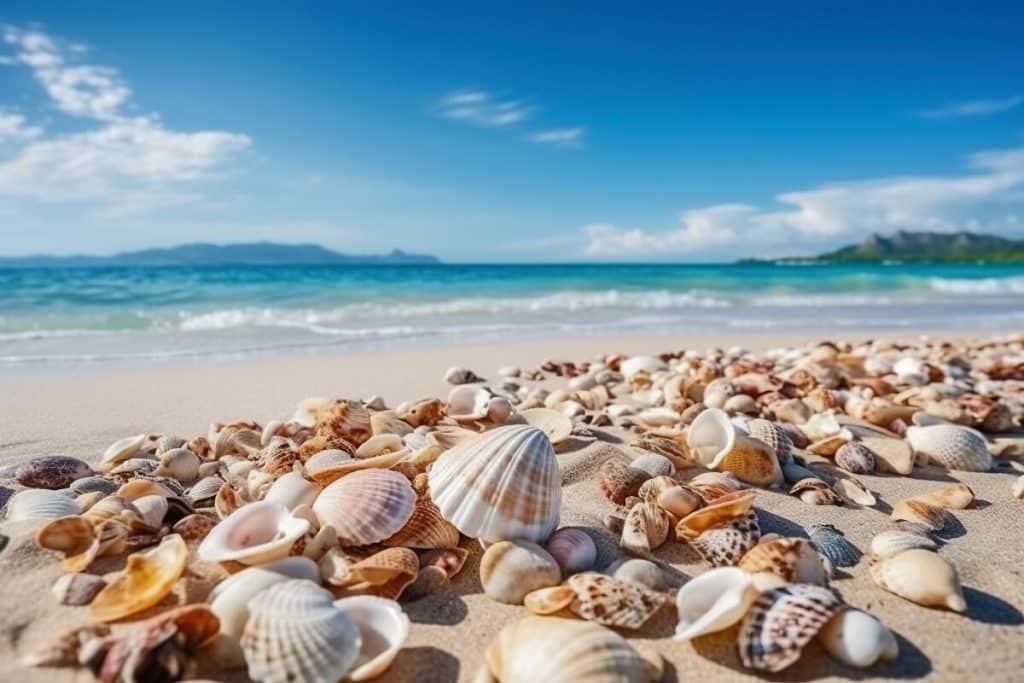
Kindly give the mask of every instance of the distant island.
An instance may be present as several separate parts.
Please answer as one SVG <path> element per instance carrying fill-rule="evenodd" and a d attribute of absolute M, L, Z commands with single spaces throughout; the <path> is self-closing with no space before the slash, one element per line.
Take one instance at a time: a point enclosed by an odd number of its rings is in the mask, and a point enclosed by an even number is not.
<path fill-rule="evenodd" d="M 869 263 L 890 262 L 913 263 L 1024 263 L 1024 242 L 993 235 L 979 234 L 964 231 L 949 233 L 899 231 L 888 237 L 872 234 L 860 243 L 815 256 L 768 259 L 742 259 L 742 263 Z"/>
<path fill-rule="evenodd" d="M 157 266 L 292 265 L 374 265 L 439 264 L 439 259 L 431 255 L 407 253 L 397 249 L 383 255 L 353 255 L 337 252 L 315 244 L 285 244 L 266 242 L 229 244 L 193 243 L 166 248 L 157 248 L 118 253 L 107 256 L 85 255 L 58 256 L 42 255 L 19 257 L 0 257 L 0 266 L 13 267 Z"/>

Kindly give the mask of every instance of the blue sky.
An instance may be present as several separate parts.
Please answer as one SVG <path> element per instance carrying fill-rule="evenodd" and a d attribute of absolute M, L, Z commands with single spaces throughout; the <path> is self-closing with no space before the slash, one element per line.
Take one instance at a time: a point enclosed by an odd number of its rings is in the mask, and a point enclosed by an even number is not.
<path fill-rule="evenodd" d="M 652 260 L 719 260 L 742 256 L 811 252 L 897 229 L 973 229 L 1012 235 L 1024 234 L 1024 10 L 1010 3 L 900 3 L 900 9 L 866 3 L 724 3 L 699 9 L 639 4 L 550 3 L 496 7 L 386 3 L 48 3 L 6 1 L 0 10 L 0 253 L 102 252 L 191 241 L 314 241 L 349 252 L 426 251 L 451 261 Z"/>

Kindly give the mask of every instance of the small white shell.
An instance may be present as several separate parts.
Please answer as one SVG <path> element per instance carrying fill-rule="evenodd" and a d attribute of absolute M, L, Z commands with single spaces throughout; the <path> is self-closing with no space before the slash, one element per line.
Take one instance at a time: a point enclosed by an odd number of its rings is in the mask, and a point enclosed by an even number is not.
<path fill-rule="evenodd" d="M 410 627 L 410 620 L 396 601 L 368 595 L 348 597 L 335 601 L 334 605 L 347 614 L 359 630 L 361 635 L 361 649 L 345 680 L 357 682 L 372 679 L 383 674 L 387 670 L 407 639 Z"/>
<path fill-rule="evenodd" d="M 628 379 L 642 372 L 647 374 L 651 374 L 667 368 L 666 363 L 659 358 L 654 356 L 633 356 L 622 361 L 619 368 L 621 373 Z"/>
<path fill-rule="evenodd" d="M 988 471 L 992 464 L 992 457 L 985 440 L 979 433 L 971 429 L 957 425 L 932 425 L 923 427 L 919 426 L 909 427 L 906 436 L 907 440 L 916 452 L 921 453 L 937 464 L 948 469 L 970 471 Z"/>
<path fill-rule="evenodd" d="M 309 473 L 313 473 L 319 470 L 326 469 L 345 462 L 352 460 L 352 455 L 343 450 L 335 449 L 326 449 L 315 454 L 308 459 L 304 464 L 305 470 Z"/>
<path fill-rule="evenodd" d="M 119 463 L 137 455 L 145 444 L 148 438 L 145 434 L 137 435 L 123 438 L 115 442 L 110 446 L 106 450 L 101 458 L 101 468 L 109 470 Z"/>
<path fill-rule="evenodd" d="M 258 593 L 275 584 L 291 579 L 319 580 L 318 566 L 311 560 L 301 556 L 293 556 L 264 564 L 258 567 L 250 567 L 230 576 L 212 589 L 208 599 L 211 609 L 220 619 L 220 632 L 235 638 L 240 638 L 249 617 L 249 603 Z"/>
<path fill-rule="evenodd" d="M 723 630 L 739 622 L 757 597 L 758 593 L 749 575 L 743 570 L 733 567 L 720 567 L 702 573 L 681 587 L 676 600 L 679 619 L 674 639 L 685 641 L 703 635 Z"/>
<path fill-rule="evenodd" d="M 46 489 L 27 489 L 18 492 L 11 497 L 7 505 L 7 520 L 11 521 L 55 519 L 70 515 L 77 515 L 80 511 L 79 506 L 73 498 L 58 491 Z"/>
<path fill-rule="evenodd" d="M 214 527 L 199 546 L 198 555 L 200 559 L 213 562 L 235 561 L 250 565 L 258 565 L 287 556 L 295 542 L 309 530 L 309 522 L 305 519 L 293 516 L 285 506 L 271 501 L 261 501 L 240 507 Z"/>
<path fill-rule="evenodd" d="M 894 660 L 898 655 L 899 646 L 894 634 L 873 616 L 857 609 L 848 608 L 835 615 L 819 632 L 817 638 L 824 648 L 837 660 L 850 666 L 861 668 L 869 667 L 879 660 Z"/>
<path fill-rule="evenodd" d="M 249 604 L 250 616 L 240 641 L 251 679 L 260 683 L 337 683 L 349 670 L 356 660 L 362 643 L 360 633 L 348 614 L 334 606 L 332 594 L 307 580 L 289 580 L 271 586 L 258 594 Z"/>
<path fill-rule="evenodd" d="M 264 497 L 264 500 L 280 503 L 290 510 L 293 510 L 300 505 L 312 505 L 320 491 L 319 487 L 304 477 L 301 473 L 293 471 L 285 474 L 278 478 L 271 486 Z"/>

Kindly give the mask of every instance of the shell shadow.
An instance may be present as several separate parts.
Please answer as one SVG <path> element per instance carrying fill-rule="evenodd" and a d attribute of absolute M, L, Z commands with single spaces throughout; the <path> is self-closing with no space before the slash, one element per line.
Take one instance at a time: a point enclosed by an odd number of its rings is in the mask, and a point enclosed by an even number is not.
<path fill-rule="evenodd" d="M 419 681 L 433 683 L 451 683 L 460 680 L 461 666 L 459 660 L 453 655 L 436 647 L 428 646 L 415 646 L 401 649 L 391 666 L 389 673 L 401 675 L 402 680 Z"/>
<path fill-rule="evenodd" d="M 8 487 L 0 486 L 0 508 L 4 507 L 15 492 L 14 490 Z"/>
<path fill-rule="evenodd" d="M 947 471 L 937 467 L 929 465 L 930 466 L 915 466 L 909 478 L 948 483 L 958 483 L 959 480 L 951 476 Z"/>
<path fill-rule="evenodd" d="M 411 620 L 415 623 L 424 623 L 448 626 L 452 626 L 460 623 L 465 620 L 468 614 L 468 608 L 461 596 L 449 590 L 438 594 L 425 596 L 416 600 L 402 603 L 403 608 Z"/>
<path fill-rule="evenodd" d="M 770 533 L 776 533 L 784 537 L 794 537 L 807 538 L 808 534 L 803 527 L 785 518 L 768 511 L 758 506 L 756 510 L 758 521 L 762 535 Z"/>
<path fill-rule="evenodd" d="M 1015 606 L 989 593 L 970 587 L 963 587 L 963 591 L 968 607 L 966 615 L 973 620 L 990 624 L 1017 626 L 1024 624 L 1024 614 Z"/>
<path fill-rule="evenodd" d="M 934 536 L 946 541 L 958 538 L 966 535 L 967 531 L 962 522 L 954 514 L 948 514 L 943 528 L 937 531 L 933 532 Z"/>

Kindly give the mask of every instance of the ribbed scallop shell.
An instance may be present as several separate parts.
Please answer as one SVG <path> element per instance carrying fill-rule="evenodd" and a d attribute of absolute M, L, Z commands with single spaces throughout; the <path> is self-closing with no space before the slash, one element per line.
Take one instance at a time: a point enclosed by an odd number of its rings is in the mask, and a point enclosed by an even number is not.
<path fill-rule="evenodd" d="M 842 602 L 831 590 L 818 586 L 803 584 L 790 584 L 763 593 L 754 603 L 741 622 L 738 645 L 740 658 L 744 666 L 762 671 L 775 672 L 783 670 L 798 660 L 803 648 L 842 607 Z"/>
<path fill-rule="evenodd" d="M 56 491 L 45 489 L 27 489 L 14 494 L 7 503 L 7 520 L 12 521 L 57 519 L 64 516 L 77 515 L 80 511 L 79 506 L 73 498 Z"/>
<path fill-rule="evenodd" d="M 923 535 L 901 530 L 889 530 L 878 534 L 871 540 L 870 551 L 875 557 L 882 558 L 894 556 L 904 551 L 916 548 L 934 549 L 938 546 L 935 540 Z"/>
<path fill-rule="evenodd" d="M 315 413 L 316 417 L 315 427 L 317 435 L 329 438 L 339 438 L 358 446 L 369 438 L 372 434 L 369 410 L 359 402 L 352 400 L 338 399 L 318 408 Z"/>
<path fill-rule="evenodd" d="M 396 472 L 388 470 L 369 469 L 354 472 L 337 480 L 325 488 L 314 501 L 313 508 L 322 526 L 333 526 L 342 545 L 359 546 L 377 543 L 389 538 L 404 527 L 413 514 L 417 498 L 407 478 Z"/>
<path fill-rule="evenodd" d="M 809 536 L 817 551 L 829 560 L 834 567 L 846 567 L 856 565 L 862 554 L 837 528 L 829 524 L 811 524 L 808 528 Z"/>
<path fill-rule="evenodd" d="M 927 455 L 930 460 L 947 469 L 969 471 L 988 471 L 992 464 L 992 457 L 984 438 L 976 431 L 957 425 L 932 425 L 923 427 L 910 427 L 907 431 L 907 440 L 915 451 Z"/>
<path fill-rule="evenodd" d="M 187 495 L 188 499 L 197 505 L 202 504 L 209 505 L 216 496 L 225 480 L 215 476 L 209 476 L 201 479 L 197 482 L 188 490 Z"/>
<path fill-rule="evenodd" d="M 773 422 L 761 418 L 748 421 L 747 428 L 750 436 L 765 443 L 771 447 L 780 462 L 785 462 L 792 458 L 793 443 L 785 429 Z"/>
<path fill-rule="evenodd" d="M 250 678 L 261 683 L 337 683 L 353 665 L 362 645 L 360 632 L 349 616 L 342 610 L 334 606 L 332 595 L 308 580 L 288 580 L 271 586 L 257 595 L 249 605 L 250 616 L 240 641 L 247 665 Z"/>
<path fill-rule="evenodd" d="M 514 425 L 495 429 L 462 442 L 440 456 L 429 471 L 429 485 L 431 497 L 446 519 L 467 536 L 489 541 L 520 539 L 543 542 L 558 525 L 561 505 L 561 478 L 558 464 L 549 439 L 542 431 L 530 426 Z"/>
<path fill-rule="evenodd" d="M 458 545 L 460 538 L 459 532 L 453 525 L 443 518 L 440 511 L 430 498 L 428 494 L 424 494 L 417 499 L 413 512 L 406 524 L 396 533 L 384 541 L 385 546 L 400 546 L 419 549 L 453 548 Z"/>
<path fill-rule="evenodd" d="M 485 667 L 493 678 L 504 683 L 536 683 L 542 681 L 557 681 L 561 683 L 649 683 L 661 677 L 660 668 L 643 657 L 623 638 L 609 629 L 590 622 L 553 617 L 530 616 L 504 627 L 487 649 Z"/>

